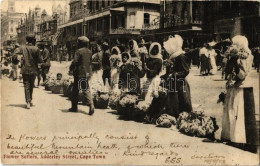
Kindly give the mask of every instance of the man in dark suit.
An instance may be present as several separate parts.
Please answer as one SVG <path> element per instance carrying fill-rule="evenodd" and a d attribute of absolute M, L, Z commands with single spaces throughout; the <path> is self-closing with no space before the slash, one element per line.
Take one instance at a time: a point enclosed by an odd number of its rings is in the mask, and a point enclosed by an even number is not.
<path fill-rule="evenodd" d="M 27 44 L 25 46 L 21 47 L 22 54 L 23 54 L 21 61 L 21 73 L 23 77 L 23 81 L 24 85 L 25 95 L 27 106 L 27 107 L 29 110 L 31 105 L 32 107 L 32 97 L 34 85 L 35 78 L 38 73 L 38 71 L 39 67 L 42 62 L 39 49 L 35 46 L 35 36 L 32 34 L 31 34 L 27 36 L 26 37 Z"/>
<path fill-rule="evenodd" d="M 46 80 L 46 76 L 48 73 L 51 65 L 50 60 L 50 54 L 48 48 L 47 50 L 48 44 L 45 43 L 43 47 L 42 53 L 41 57 L 42 56 L 43 63 L 41 67 L 42 69 L 41 75 L 43 79 L 43 82 L 47 81 Z"/>
<path fill-rule="evenodd" d="M 90 92 L 88 83 L 92 73 L 91 64 L 92 53 L 87 47 L 89 40 L 86 36 L 82 36 L 78 38 L 78 44 L 79 48 L 75 53 L 74 59 L 70 67 L 70 71 L 72 71 L 74 76 L 74 83 L 72 93 L 72 100 L 71 98 L 72 104 L 72 108 L 69 109 L 69 112 L 77 112 L 78 110 L 78 106 L 77 108 L 78 102 L 79 90 L 82 90 L 85 100 L 89 104 L 90 108 L 89 111 L 89 115 L 92 115 L 94 112 L 94 106 L 91 93 Z"/>

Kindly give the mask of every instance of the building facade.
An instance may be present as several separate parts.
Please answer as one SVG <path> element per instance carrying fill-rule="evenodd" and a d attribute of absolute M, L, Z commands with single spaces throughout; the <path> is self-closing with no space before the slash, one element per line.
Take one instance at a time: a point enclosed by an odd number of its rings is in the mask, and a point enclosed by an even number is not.
<path fill-rule="evenodd" d="M 178 34 L 182 36 L 184 40 L 184 47 L 194 48 L 200 46 L 204 43 L 214 40 L 218 41 L 227 38 L 231 38 L 235 35 L 244 35 L 248 38 L 250 47 L 255 47 L 259 45 L 260 37 L 260 32 L 259 2 L 255 1 L 178 1 L 164 0 L 160 2 L 160 29 L 151 31 L 143 31 L 142 36 L 148 40 L 156 40 L 161 42 L 167 39 L 169 35 L 173 35 Z"/>
<path fill-rule="evenodd" d="M 95 1 L 87 0 L 71 0 L 70 3 L 70 21 L 67 23 L 59 26 L 58 28 L 62 33 L 59 39 L 60 47 L 65 46 L 72 56 L 75 51 L 77 38 L 82 35 L 89 37 L 92 45 L 99 41 L 102 42 L 106 40 L 113 45 L 113 42 L 118 38 L 124 42 L 125 42 L 131 38 L 137 37 L 141 35 L 141 31 L 145 29 L 152 29 L 159 28 L 159 24 L 155 24 L 155 22 L 159 22 L 160 17 L 160 1 L 158 0 L 147 1 L 133 0 L 121 0 L 117 1 L 105 0 L 99 0 Z"/>
<path fill-rule="evenodd" d="M 26 44 L 26 35 L 29 34 L 35 34 L 36 36 L 36 40 L 40 40 L 40 36 L 37 32 L 39 31 L 38 26 L 39 23 L 41 23 L 41 9 L 38 4 L 32 11 L 30 8 L 28 14 L 25 14 L 25 18 L 23 19 L 22 17 L 19 26 L 17 28 L 18 38 L 17 36 L 18 43 L 22 45 Z"/>
<path fill-rule="evenodd" d="M 252 48 L 253 47 L 258 47 L 260 44 L 260 2 L 256 1 L 218 1 L 214 3 L 215 14 L 214 29 L 214 33 L 216 37 L 216 40 L 220 40 L 233 37 L 236 35 L 243 35 L 247 37 L 249 42 L 249 46 Z"/>
<path fill-rule="evenodd" d="M 17 13 L 15 10 L 15 2 L 14 0 L 10 0 L 9 2 L 8 0 L 8 10 L 5 12 L 1 13 L 1 47 L 8 45 L 9 45 L 9 41 L 14 41 L 11 43 L 15 43 L 17 39 L 17 33 L 16 29 L 18 26 L 20 22 L 20 18 L 24 16 L 24 13 Z"/>

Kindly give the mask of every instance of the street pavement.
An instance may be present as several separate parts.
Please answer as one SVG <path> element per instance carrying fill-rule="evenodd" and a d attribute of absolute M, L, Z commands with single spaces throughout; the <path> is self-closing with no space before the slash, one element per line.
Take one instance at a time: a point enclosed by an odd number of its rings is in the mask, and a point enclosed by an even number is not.
<path fill-rule="evenodd" d="M 106 109 L 102 110 L 96 109 L 93 116 L 88 116 L 88 107 L 83 105 L 79 105 L 79 113 L 73 113 L 67 112 L 71 105 L 70 101 L 61 95 L 53 94 L 49 91 L 45 91 L 44 87 L 34 88 L 33 101 L 34 106 L 29 110 L 25 108 L 25 102 L 23 84 L 16 81 L 11 81 L 4 76 L 1 81 L 1 102 L 2 138 L 10 133 L 18 134 L 19 133 L 46 135 L 62 134 L 67 133 L 78 133 L 95 132 L 100 134 L 123 135 L 137 135 L 144 138 L 148 133 L 152 141 L 163 144 L 168 144 L 172 142 L 179 144 L 184 144 L 189 145 L 190 149 L 181 149 L 179 156 L 185 157 L 186 154 L 195 154 L 201 156 L 210 154 L 225 156 L 225 165 L 234 164 L 249 165 L 253 164 L 255 165 L 259 164 L 259 155 L 220 143 L 204 142 L 202 138 L 192 137 L 179 133 L 175 126 L 169 129 L 163 128 L 158 128 L 154 125 L 122 120 L 115 114 L 115 110 Z M 196 67 L 192 67 L 191 71 L 187 79 L 191 87 L 192 104 L 195 106 L 201 105 L 207 115 L 215 117 L 220 128 L 216 134 L 216 138 L 220 137 L 223 104 L 217 104 L 218 96 L 220 92 L 225 90 L 225 81 L 221 80 L 221 74 L 219 70 L 215 76 L 200 76 L 199 71 Z M 130 158 L 121 158 L 115 155 L 111 156 L 111 161 L 92 161 L 93 164 L 135 164 L 135 162 L 142 164 L 165 164 L 163 158 L 156 159 L 143 157 L 139 162 Z M 255 96 L 256 110 L 259 110 L 259 74 L 254 69 L 249 77 L 254 82 L 254 92 Z M 50 72 L 58 72 L 67 73 L 69 62 L 60 64 L 56 62 L 52 62 L 52 66 Z M 194 164 L 194 162 L 200 164 L 208 164 L 197 160 L 188 160 L 182 162 L 186 164 Z M 64 164 L 73 164 L 73 161 L 64 161 Z M 82 160 L 78 163 L 86 163 L 86 160 Z M 256 117 L 259 122 L 259 115 L 257 112 Z M 110 162 L 115 159 L 118 162 Z M 49 164 L 53 162 L 48 160 Z M 245 157 L 251 160 L 246 160 Z M 32 164 L 38 161 L 32 162 Z"/>

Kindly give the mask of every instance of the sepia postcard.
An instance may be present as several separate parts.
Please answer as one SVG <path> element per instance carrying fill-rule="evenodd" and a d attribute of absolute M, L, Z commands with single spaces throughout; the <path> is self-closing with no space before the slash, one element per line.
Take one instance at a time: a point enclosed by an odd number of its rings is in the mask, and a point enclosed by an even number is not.
<path fill-rule="evenodd" d="M 259 137 L 260 133 L 259 108 L 260 28 L 260 1 L 241 1 L 227 0 L 223 1 L 163 0 L 1 0 L 1 70 L 0 74 L 1 100 L 1 164 L 25 165 L 29 164 L 62 165 L 260 165 Z"/>

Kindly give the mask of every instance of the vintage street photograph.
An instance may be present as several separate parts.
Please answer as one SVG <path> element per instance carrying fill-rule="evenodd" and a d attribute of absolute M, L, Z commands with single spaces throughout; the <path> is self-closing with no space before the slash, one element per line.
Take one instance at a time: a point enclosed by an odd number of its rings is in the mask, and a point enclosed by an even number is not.
<path fill-rule="evenodd" d="M 26 165 L 30 164 L 59 165 L 205 165 L 259 165 L 260 153 L 259 141 L 260 129 L 259 109 L 260 25 L 260 1 L 247 1 L 225 0 L 217 1 L 199 0 L 40 0 L 1 0 L 1 54 L 0 89 L 1 107 L 1 164 Z"/>

